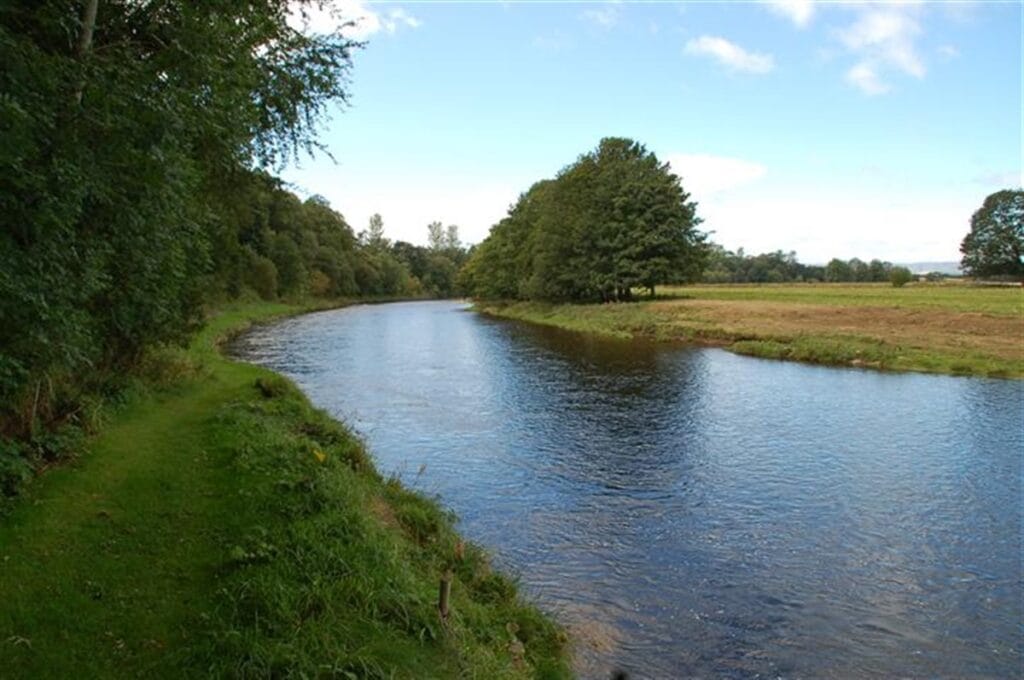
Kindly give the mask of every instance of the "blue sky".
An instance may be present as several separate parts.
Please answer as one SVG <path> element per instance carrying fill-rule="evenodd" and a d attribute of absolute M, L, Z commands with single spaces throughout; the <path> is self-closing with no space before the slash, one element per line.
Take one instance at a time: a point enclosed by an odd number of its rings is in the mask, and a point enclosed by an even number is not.
<path fill-rule="evenodd" d="M 1022 184 L 1022 10 L 1019 2 L 920 3 L 724 2 L 680 3 L 376 2 L 337 0 L 327 9 L 361 21 L 351 33 L 369 44 L 355 56 L 351 107 L 334 114 L 320 136 L 337 160 L 306 159 L 282 173 L 302 194 L 321 193 L 359 230 L 379 211 L 388 237 L 424 244 L 429 221 L 457 224 L 465 242 L 478 242 L 532 182 L 551 176 L 607 136 L 628 136 L 645 144 L 680 175 L 713 239 L 730 249 L 795 251 L 804 262 L 823 262 L 835 256 L 898 261 L 955 260 L 971 215 L 989 192 Z M 327 11 L 312 14 L 305 30 L 323 30 L 335 21 Z"/>

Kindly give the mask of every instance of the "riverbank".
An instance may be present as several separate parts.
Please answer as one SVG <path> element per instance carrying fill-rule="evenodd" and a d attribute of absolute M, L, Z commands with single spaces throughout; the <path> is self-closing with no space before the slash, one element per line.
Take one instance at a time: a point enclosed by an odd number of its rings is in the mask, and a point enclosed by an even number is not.
<path fill-rule="evenodd" d="M 513 581 L 492 571 L 482 550 L 459 539 L 450 516 L 436 503 L 379 476 L 359 439 L 312 405 L 290 382 L 260 367 L 230 361 L 219 354 L 220 341 L 252 323 L 307 310 L 297 306 L 252 303 L 220 311 L 179 358 L 180 377 L 171 384 L 134 397 L 115 412 L 77 460 L 47 472 L 28 488 L 0 524 L 0 662 L 5 677 L 242 676 L 300 675 L 354 677 L 568 677 L 565 635 L 535 608 L 524 603 Z M 437 611 L 439 579 L 449 570 L 452 580 L 450 615 L 443 621 Z"/>
<path fill-rule="evenodd" d="M 1002 288 L 916 284 L 897 289 L 887 284 L 780 284 L 776 285 L 711 285 L 668 288 L 655 300 L 603 305 L 554 304 L 526 302 L 502 303 L 480 302 L 475 308 L 485 314 L 621 338 L 642 338 L 717 346 L 745 355 L 832 365 L 855 366 L 886 370 L 1017 378 L 1024 378 L 1024 321 L 1024 296 L 1020 288 Z"/>

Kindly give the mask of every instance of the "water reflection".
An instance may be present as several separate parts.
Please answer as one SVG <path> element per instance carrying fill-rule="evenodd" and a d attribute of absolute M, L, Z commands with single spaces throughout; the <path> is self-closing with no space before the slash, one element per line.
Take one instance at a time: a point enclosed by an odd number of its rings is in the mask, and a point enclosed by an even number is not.
<path fill-rule="evenodd" d="M 464 533 L 493 549 L 501 565 L 520 572 L 527 589 L 575 630 L 581 675 L 602 677 L 615 665 L 643 677 L 711 676 L 739 677 L 1008 676 L 1021 672 L 1021 383 L 838 370 L 737 357 L 721 351 L 612 342 L 541 328 L 484 319 L 448 302 L 351 308 L 306 316 L 253 332 L 242 340 L 237 351 L 295 377 L 314 401 L 347 421 L 367 437 L 382 469 L 440 497 L 460 515 Z"/>

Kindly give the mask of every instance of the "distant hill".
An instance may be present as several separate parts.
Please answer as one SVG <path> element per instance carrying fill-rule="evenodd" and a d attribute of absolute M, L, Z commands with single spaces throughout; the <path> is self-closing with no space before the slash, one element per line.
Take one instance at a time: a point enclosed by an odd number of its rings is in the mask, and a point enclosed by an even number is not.
<path fill-rule="evenodd" d="M 900 266 L 904 266 L 911 270 L 914 274 L 925 274 L 931 272 L 936 272 L 944 274 L 958 276 L 963 274 L 960 268 L 959 262 L 951 261 L 943 262 L 924 262 L 900 263 Z"/>

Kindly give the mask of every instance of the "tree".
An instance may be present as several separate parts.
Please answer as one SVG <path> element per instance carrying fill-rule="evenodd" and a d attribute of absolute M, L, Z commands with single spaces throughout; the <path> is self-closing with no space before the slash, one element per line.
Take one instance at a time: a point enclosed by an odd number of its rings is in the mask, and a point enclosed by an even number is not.
<path fill-rule="evenodd" d="M 967 275 L 975 277 L 1009 277 L 1024 280 L 1024 190 L 1004 190 L 989 195 L 971 218 L 971 229 L 962 241 L 960 249 L 963 255 L 961 266 Z"/>
<path fill-rule="evenodd" d="M 218 290 L 239 290 L 250 259 L 239 241 L 246 211 L 229 200 L 231 186 L 253 166 L 275 167 L 288 158 L 318 148 L 314 133 L 329 103 L 346 101 L 352 51 L 360 46 L 336 32 L 309 36 L 290 28 L 287 18 L 293 8 L 315 2 L 214 0 L 98 1 L 5 0 L 0 15 L 0 124 L 0 319 L 0 435 L 32 430 L 36 419 L 71 417 L 80 386 L 100 375 L 124 373 L 153 344 L 183 340 L 202 319 L 202 304 L 212 278 Z M 274 279 L 266 261 L 256 259 L 265 293 Z M 255 235 L 266 225 L 248 221 Z"/>
<path fill-rule="evenodd" d="M 440 298 L 453 296 L 456 271 L 455 266 L 447 256 L 441 254 L 431 253 L 428 257 L 427 267 L 421 283 L 432 296 Z"/>
<path fill-rule="evenodd" d="M 459 230 L 458 226 L 453 224 L 447 226 L 444 239 L 444 248 L 450 252 L 453 252 L 461 250 L 462 246 L 459 236 Z"/>
<path fill-rule="evenodd" d="M 825 280 L 829 282 L 848 282 L 852 280 L 852 273 L 850 265 L 848 263 L 837 258 L 833 258 L 825 267 Z"/>
<path fill-rule="evenodd" d="M 644 287 L 653 295 L 656 284 L 699 278 L 705 257 L 704 235 L 695 228 L 700 221 L 677 176 L 641 144 L 625 138 L 605 138 L 594 151 L 583 155 L 554 179 L 536 183 L 510 210 L 508 216 L 496 225 L 471 258 L 466 275 L 459 277 L 475 295 L 556 300 L 606 301 L 630 299 L 635 288 Z"/>
<path fill-rule="evenodd" d="M 296 295 L 302 293 L 308 276 L 302 254 L 297 244 L 288 234 L 278 232 L 272 237 L 268 248 L 268 255 L 275 266 L 278 276 L 278 293 L 282 295 Z"/>
<path fill-rule="evenodd" d="M 512 299 L 529 297 L 528 287 L 533 276 L 537 249 L 535 243 L 540 236 L 536 227 L 539 219 L 547 210 L 555 184 L 555 180 L 542 180 L 523 193 L 509 209 L 508 214 L 493 227 L 488 237 L 475 248 L 472 255 L 459 272 L 458 278 L 461 288 L 468 294 L 486 299 Z"/>
<path fill-rule="evenodd" d="M 885 281 L 892 268 L 890 264 L 881 261 L 877 259 L 872 259 L 869 264 L 869 280 L 875 282 L 880 282 Z"/>
<path fill-rule="evenodd" d="M 847 264 L 850 274 L 850 280 L 857 282 L 866 282 L 871 280 L 871 274 L 869 265 L 858 258 L 854 257 L 849 260 Z"/>
<path fill-rule="evenodd" d="M 446 242 L 444 228 L 440 221 L 432 221 L 428 226 L 428 245 L 431 250 L 437 252 L 443 250 Z"/>
<path fill-rule="evenodd" d="M 384 230 L 382 217 L 377 212 L 370 217 L 368 225 L 368 229 L 360 234 L 360 243 L 366 247 L 378 250 L 384 250 L 388 248 L 390 244 L 388 240 L 384 236 Z"/>
<path fill-rule="evenodd" d="M 890 280 L 893 286 L 898 288 L 903 286 L 910 282 L 913 278 L 913 274 L 908 268 L 900 266 L 901 267 L 893 267 L 890 272 Z"/>

